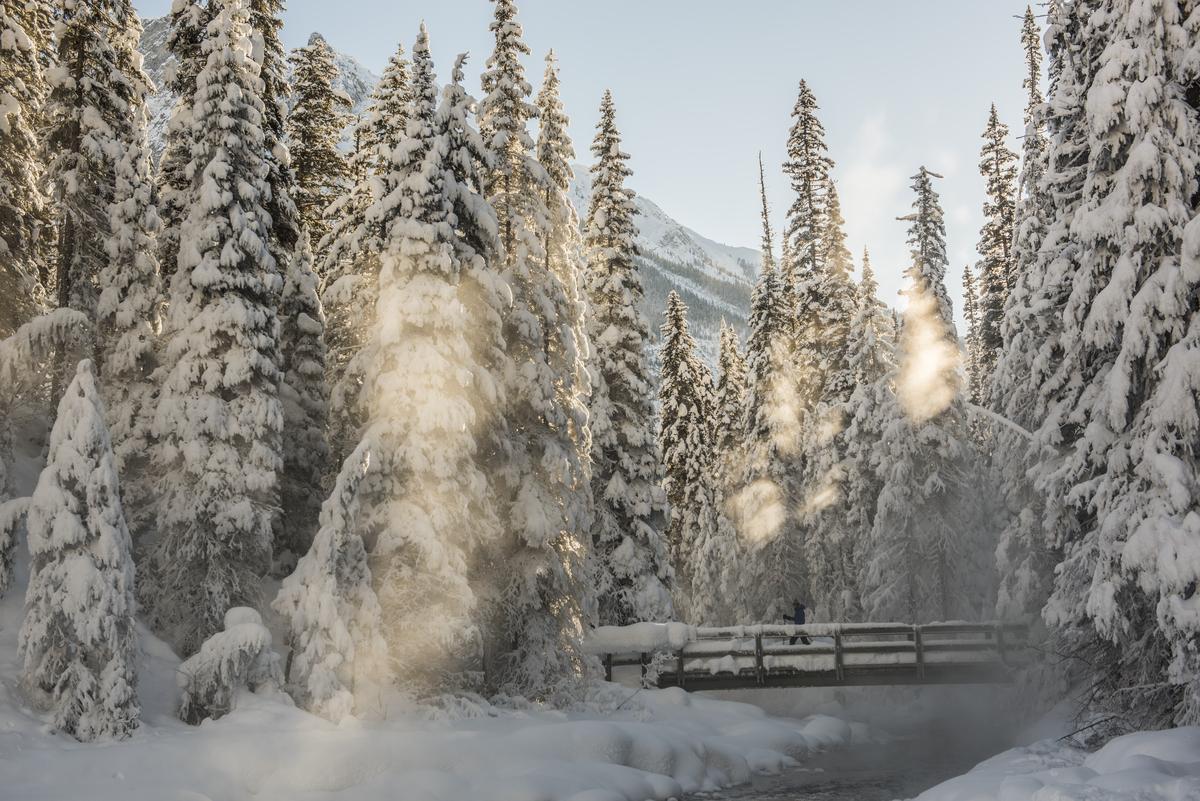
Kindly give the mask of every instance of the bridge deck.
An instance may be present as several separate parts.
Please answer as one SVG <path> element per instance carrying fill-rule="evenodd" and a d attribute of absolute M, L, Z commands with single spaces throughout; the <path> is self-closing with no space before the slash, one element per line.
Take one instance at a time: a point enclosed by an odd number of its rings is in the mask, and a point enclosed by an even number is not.
<path fill-rule="evenodd" d="M 612 681 L 614 668 L 637 666 L 643 686 L 676 687 L 692 690 L 873 685 L 987 684 L 1011 682 L 1013 668 L 1024 662 L 1026 627 L 995 623 L 975 624 L 954 623 L 913 626 L 894 624 L 869 624 L 737 627 L 726 629 L 689 629 L 687 640 L 676 647 L 655 647 L 642 652 L 602 652 L 607 676 Z M 621 642 L 609 632 L 608 647 Z"/>

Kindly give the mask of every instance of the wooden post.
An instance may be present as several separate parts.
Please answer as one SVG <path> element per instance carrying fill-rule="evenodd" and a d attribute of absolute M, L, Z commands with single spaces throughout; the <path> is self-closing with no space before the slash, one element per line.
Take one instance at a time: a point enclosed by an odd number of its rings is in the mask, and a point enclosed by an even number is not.
<path fill-rule="evenodd" d="M 646 682 L 649 662 L 649 654 L 643 652 L 639 654 L 640 658 L 641 683 L 644 688 L 648 686 Z"/>
<path fill-rule="evenodd" d="M 1006 655 L 1006 645 L 1003 628 L 1003 624 L 997 624 L 995 628 L 996 646 L 999 658 L 1002 664 L 1007 664 Z"/>
<path fill-rule="evenodd" d="M 612 682 L 613 670 L 613 655 L 609 653 L 604 655 L 604 659 L 603 661 L 606 681 Z"/>
<path fill-rule="evenodd" d="M 684 651 L 682 647 L 678 652 L 677 671 L 677 685 L 682 688 L 685 682 L 684 673 Z"/>
<path fill-rule="evenodd" d="M 835 630 L 834 636 L 835 656 L 835 665 L 836 677 L 839 682 L 844 681 L 844 664 L 843 645 L 841 629 L 840 627 Z"/>
<path fill-rule="evenodd" d="M 763 685 L 765 681 L 764 654 L 761 633 L 755 635 L 755 657 L 756 681 L 758 685 Z"/>
<path fill-rule="evenodd" d="M 915 658 L 918 678 L 924 681 L 925 675 L 925 669 L 922 631 L 920 626 L 913 626 L 913 640 L 915 647 Z"/>

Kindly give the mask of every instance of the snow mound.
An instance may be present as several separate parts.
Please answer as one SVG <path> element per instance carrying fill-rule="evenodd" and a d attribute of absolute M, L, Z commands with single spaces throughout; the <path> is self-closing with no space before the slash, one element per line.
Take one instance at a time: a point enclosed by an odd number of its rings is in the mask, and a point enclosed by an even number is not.
<path fill-rule="evenodd" d="M 1005 752 L 982 763 L 970 772 L 943 783 L 918 796 L 919 801 L 1101 801 L 1181 801 L 1200 798 L 1200 727 L 1184 727 L 1170 730 L 1137 733 L 1116 738 L 1093 754 L 1049 740 Z"/>

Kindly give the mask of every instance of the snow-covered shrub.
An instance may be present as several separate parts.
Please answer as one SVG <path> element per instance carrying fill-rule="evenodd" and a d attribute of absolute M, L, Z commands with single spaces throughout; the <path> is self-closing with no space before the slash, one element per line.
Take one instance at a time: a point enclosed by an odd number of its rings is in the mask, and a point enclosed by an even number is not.
<path fill-rule="evenodd" d="M 278 689 L 284 682 L 279 657 L 272 649 L 272 637 L 257 611 L 248 607 L 233 607 L 225 613 L 224 630 L 206 639 L 196 654 L 179 666 L 179 681 L 183 694 L 179 710 L 180 719 L 195 726 L 207 718 L 217 719 L 231 711 L 240 690 Z"/>
<path fill-rule="evenodd" d="M 135 692 L 134 572 L 130 538 L 120 502 L 117 472 L 91 362 L 84 360 L 63 397 L 51 436 L 48 459 L 28 508 L 27 521 L 32 568 L 26 599 L 26 614 L 19 638 L 24 683 L 35 703 L 52 713 L 55 727 L 83 741 L 129 735 L 137 725 L 139 710 Z"/>

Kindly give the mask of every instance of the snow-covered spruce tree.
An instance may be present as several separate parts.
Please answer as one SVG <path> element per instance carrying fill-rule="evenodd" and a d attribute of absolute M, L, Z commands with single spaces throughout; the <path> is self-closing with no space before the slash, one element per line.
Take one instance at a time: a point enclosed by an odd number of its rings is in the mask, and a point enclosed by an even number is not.
<path fill-rule="evenodd" d="M 413 85 L 405 138 L 392 150 L 394 201 L 399 207 L 382 254 L 376 329 L 366 355 L 369 416 L 363 437 L 375 463 L 359 487 L 359 531 L 369 550 L 369 563 L 395 677 L 417 691 L 468 687 L 462 671 L 479 669 L 482 636 L 476 618 L 479 600 L 472 586 L 471 566 L 500 538 L 500 511 L 487 448 L 494 443 L 504 385 L 492 352 L 500 339 L 499 310 L 485 301 L 472 274 L 484 271 L 498 250 L 495 217 L 473 187 L 459 185 L 446 134 L 437 119 L 437 96 L 427 34 L 423 25 L 413 49 Z"/>
<path fill-rule="evenodd" d="M 263 203 L 271 218 L 272 236 L 269 245 L 273 257 L 282 271 L 295 250 L 300 231 L 299 213 L 294 201 L 295 177 L 291 168 L 286 129 L 287 105 L 290 88 L 288 83 L 286 54 L 280 38 L 284 0 L 248 0 L 249 19 L 259 64 L 264 112 L 262 123 L 263 135 L 263 155 L 269 169 L 268 180 L 272 195 Z"/>
<path fill-rule="evenodd" d="M 329 462 L 331 472 L 336 472 L 344 459 L 357 446 L 366 412 L 362 389 L 366 369 L 362 354 L 374 328 L 380 257 L 385 237 L 400 209 L 395 197 L 391 164 L 392 147 L 405 136 L 410 94 L 409 63 L 401 46 L 392 57 L 372 96 L 372 102 L 355 131 L 356 149 L 348 165 L 352 186 L 330 206 L 331 230 L 317 248 L 321 254 L 322 302 L 326 315 L 326 383 L 329 390 L 328 436 L 331 455 Z"/>
<path fill-rule="evenodd" d="M 840 619 L 848 578 L 835 539 L 841 539 L 835 514 L 828 513 L 841 502 L 845 477 L 846 427 L 846 405 L 855 386 L 855 379 L 848 362 L 848 335 L 856 304 L 851 257 L 846 246 L 839 198 L 832 180 L 828 180 L 824 191 L 826 202 L 816 298 L 819 302 L 813 318 L 820 334 L 819 373 L 821 384 L 815 388 L 815 404 L 805 423 L 802 450 L 804 457 L 803 517 L 807 530 L 806 552 L 813 590 L 819 596 L 810 599 L 810 604 L 827 613 L 832 621 Z"/>
<path fill-rule="evenodd" d="M 940 202 L 931 182 L 934 175 L 923 167 L 914 177 L 914 212 L 907 216 L 912 265 L 909 269 L 908 302 L 900 335 L 895 391 L 885 402 L 879 463 L 882 483 L 870 544 L 864 599 L 870 618 L 915 622 L 979 617 L 986 605 L 990 609 L 990 545 L 964 512 L 975 500 L 968 491 L 971 470 L 964 393 L 959 374 L 959 349 L 945 278 L 946 265 L 945 230 Z"/>
<path fill-rule="evenodd" d="M 330 227 L 329 206 L 344 189 L 348 175 L 346 159 L 337 146 L 344 125 L 348 103 L 344 95 L 332 88 L 337 72 L 332 49 L 323 37 L 314 33 L 306 46 L 296 49 L 289 57 L 293 75 L 293 104 L 287 119 L 287 129 L 292 169 L 295 176 L 294 202 L 298 211 L 300 224 L 308 233 L 314 244 L 322 242 Z"/>
<path fill-rule="evenodd" d="M 238 693 L 245 691 L 274 691 L 284 683 L 279 655 L 272 649 L 272 637 L 257 610 L 246 607 L 233 607 L 225 613 L 223 630 L 206 639 L 196 653 L 179 665 L 178 672 L 183 690 L 178 715 L 185 723 L 197 725 L 206 719 L 218 719 L 233 710 Z"/>
<path fill-rule="evenodd" d="M 1008 127 L 1000 122 L 994 103 L 984 132 L 979 167 L 986 185 L 987 198 L 983 208 L 985 219 L 978 246 L 980 257 L 976 270 L 979 284 L 978 300 L 978 352 L 980 373 L 990 382 L 1003 344 L 1002 328 L 1006 304 L 1016 271 L 1012 263 L 1016 204 L 1017 155 L 1007 147 Z"/>
<path fill-rule="evenodd" d="M 139 710 L 136 694 L 136 637 L 134 625 L 134 572 L 130 538 L 122 511 L 116 463 L 110 445 L 92 363 L 84 359 L 61 400 L 51 438 L 47 461 L 28 509 L 27 528 L 32 565 L 19 644 L 23 667 L 23 683 L 37 704 L 51 713 L 54 727 L 82 741 L 128 737 L 137 726 Z"/>
<path fill-rule="evenodd" d="M 382 613 L 373 585 L 366 548 L 359 532 L 359 488 L 372 468 L 370 451 L 364 443 L 346 460 L 321 511 L 321 524 L 310 549 L 302 556 L 294 572 L 284 581 L 272 607 L 287 619 L 289 644 L 292 652 L 287 679 L 298 702 L 313 713 L 335 720 L 364 709 L 367 701 L 387 677 L 387 646 L 383 636 Z"/>
<path fill-rule="evenodd" d="M 1045 106 L 1047 141 L 1043 176 L 1035 186 L 1027 186 L 1030 217 L 1019 220 L 1014 257 L 1021 260 L 1005 320 L 1005 350 L 996 370 L 992 393 L 1005 417 L 1040 435 L 1032 443 L 1007 441 L 1002 431 L 998 452 L 1004 454 L 1001 477 L 1011 514 L 997 549 L 999 584 L 997 612 L 1004 617 L 1037 618 L 1049 597 L 1056 554 L 1076 538 L 1079 526 L 1062 487 L 1051 483 L 1052 468 L 1046 457 L 1055 450 L 1064 433 L 1060 423 L 1041 427 L 1049 412 L 1058 410 L 1063 385 L 1073 380 L 1069 374 L 1056 373 L 1062 358 L 1062 317 L 1079 251 L 1069 234 L 1086 176 L 1088 149 L 1083 103 L 1094 69 L 1094 46 L 1084 47 L 1080 30 L 1090 10 L 1082 6 L 1068 8 L 1056 0 L 1048 9 L 1046 42 L 1049 54 L 1050 96 Z M 1020 243 L 1026 225 L 1046 227 L 1037 236 L 1040 245 L 1030 261 Z M 1062 651 L 1074 650 L 1076 645 L 1063 643 Z M 1073 638 L 1075 634 L 1062 627 L 1059 631 Z M 1079 573 L 1091 569 L 1080 562 Z M 1037 169 L 1031 164 L 1025 164 L 1026 172 Z"/>
<path fill-rule="evenodd" d="M 1187 100 L 1186 89 L 1195 80 L 1197 17 L 1175 3 L 1158 2 L 1145 7 L 1114 1 L 1091 13 L 1082 35 L 1101 49 L 1084 108 L 1089 149 L 1087 180 L 1070 231 L 1080 251 L 1063 317 L 1063 369 L 1071 374 L 1059 401 L 1063 411 L 1044 422 L 1066 424 L 1065 455 L 1052 468 L 1074 508 L 1081 532 L 1058 571 L 1048 616 L 1059 625 L 1089 627 L 1111 646 L 1092 662 L 1102 674 L 1097 693 L 1101 704 L 1118 707 L 1146 725 L 1200 722 L 1200 619 L 1190 608 L 1200 572 L 1196 555 L 1197 386 L 1186 356 L 1196 345 L 1199 232 L 1196 204 L 1200 150 L 1200 112 Z"/>
<path fill-rule="evenodd" d="M 113 196 L 108 212 L 106 256 L 98 275 L 97 326 L 97 359 L 110 436 L 121 481 L 126 520 L 136 539 L 153 516 L 148 466 L 152 440 L 150 429 L 157 390 L 154 374 L 157 367 L 157 344 L 161 290 L 155 238 L 159 225 L 149 151 L 147 112 L 145 102 L 150 83 L 127 48 L 128 77 L 133 83 L 129 118 L 118 143 L 121 154 L 115 164 Z M 125 43 L 128 49 L 138 38 L 132 35 Z"/>
<path fill-rule="evenodd" d="M 227 608 L 257 603 L 259 580 L 270 566 L 273 520 L 279 505 L 280 436 L 284 418 L 279 397 L 277 304 L 282 281 L 269 249 L 270 219 L 263 205 L 269 195 L 269 166 L 263 159 L 261 83 L 252 50 L 245 0 L 223 0 L 201 43 L 206 62 L 198 77 L 188 116 L 191 128 L 182 134 L 192 142 L 192 186 L 165 326 L 164 366 L 153 431 L 158 440 L 154 461 L 159 476 L 158 537 L 142 585 L 152 624 L 184 654 L 192 654 L 207 637 L 220 630 Z"/>
<path fill-rule="evenodd" d="M 574 279 L 578 251 L 572 249 L 568 226 L 573 225 L 566 196 L 571 146 L 557 92 L 557 74 L 550 64 L 550 85 L 542 99 L 551 117 L 543 149 L 556 173 L 555 179 L 535 157 L 535 143 L 528 131 L 528 122 L 538 110 L 528 102 L 531 92 L 520 57 L 528 52 L 512 0 L 496 0 L 491 30 L 496 42 L 480 81 L 486 96 L 479 103 L 480 134 L 494 158 L 484 174 L 484 191 L 497 216 L 505 279 L 512 290 L 512 307 L 504 317 L 504 336 L 513 371 L 506 391 L 507 453 L 502 475 L 506 484 L 505 536 L 498 554 L 499 574 L 479 577 L 500 589 L 497 631 L 489 632 L 489 666 L 496 660 L 496 680 L 514 692 L 542 695 L 558 683 L 577 674 L 581 658 L 579 611 L 583 598 L 579 564 L 591 517 L 587 473 L 587 414 L 579 390 L 583 354 L 577 340 L 581 315 Z M 561 661 L 546 658 L 561 649 Z"/>
<path fill-rule="evenodd" d="M 787 142 L 787 159 L 782 168 L 790 180 L 795 199 L 788 211 L 783 235 L 790 258 L 783 266 L 782 284 L 795 324 L 794 380 L 798 389 L 798 399 L 806 413 L 815 403 L 823 383 L 821 372 L 824 336 L 820 328 L 822 264 L 826 249 L 823 240 L 828 228 L 829 178 L 834 162 L 828 157 L 824 128 L 817 115 L 819 107 L 806 81 L 802 80 L 792 115 L 794 119 Z"/>
<path fill-rule="evenodd" d="M 653 432 L 652 382 L 644 356 L 649 327 L 637 308 L 644 293 L 634 260 L 636 255 L 633 192 L 625 186 L 628 155 L 622 151 L 611 92 L 604 92 L 597 131 L 591 150 L 598 162 L 591 168 L 594 187 L 584 232 L 588 255 L 587 287 L 591 313 L 589 320 L 594 385 L 589 407 L 592 430 L 593 494 L 596 512 L 592 538 L 598 564 L 599 622 L 614 625 L 670 619 L 672 613 L 669 591 L 672 575 L 663 536 L 666 509 L 660 486 L 660 464 Z"/>
<path fill-rule="evenodd" d="M 192 161 L 192 104 L 196 90 L 196 78 L 207 61 L 201 45 L 217 5 L 201 0 L 173 0 L 170 13 L 170 30 L 166 45 L 174 60 L 168 67 L 165 77 L 166 86 L 176 99 L 166 131 L 163 151 L 158 167 L 158 209 L 162 223 L 158 236 L 158 258 L 164 290 L 168 291 L 177 267 L 182 225 L 189 212 L 188 201 L 191 195 L 193 180 L 188 171 Z"/>
<path fill-rule="evenodd" d="M 983 405 L 986 401 L 985 397 L 986 387 L 980 351 L 981 347 L 979 309 L 979 296 L 974 274 L 969 265 L 964 265 L 963 274 L 963 284 L 964 314 L 967 330 L 964 340 L 965 372 L 968 384 L 968 399 L 976 405 Z"/>
<path fill-rule="evenodd" d="M 856 308 L 848 334 L 848 359 L 856 385 L 846 408 L 844 479 L 842 501 L 832 511 L 836 521 L 835 534 L 827 538 L 837 554 L 838 593 L 834 593 L 831 615 L 834 620 L 857 620 L 863 617 L 864 573 L 869 557 L 868 547 L 881 487 L 878 458 L 882 435 L 880 413 L 889 396 L 895 358 L 888 337 L 889 322 L 887 308 L 878 298 L 878 289 L 868 252 L 864 249 L 862 264 L 862 278 L 857 289 Z"/>
<path fill-rule="evenodd" d="M 718 366 L 718 378 L 715 391 L 714 428 L 714 440 L 717 453 L 723 455 L 731 454 L 742 441 L 746 403 L 746 362 L 736 330 L 723 319 L 720 331 Z"/>
<path fill-rule="evenodd" d="M 46 72 L 50 89 L 45 112 L 47 129 L 45 133 L 47 160 L 46 179 L 52 188 L 58 237 L 55 288 L 57 305 L 74 308 L 94 317 L 99 290 L 97 277 L 106 260 L 105 244 L 110 232 L 108 210 L 114 196 L 116 164 L 145 87 L 144 76 L 138 75 L 134 54 L 140 27 L 129 0 L 99 0 L 87 3 L 59 0 L 56 6 L 57 65 Z"/>
<path fill-rule="evenodd" d="M 795 488 L 788 461 L 795 451 L 799 437 L 793 390 L 789 380 L 790 308 L 782 292 L 781 275 L 765 261 L 752 297 L 747 359 L 745 412 L 736 492 L 728 499 L 744 557 L 741 579 L 739 619 L 760 621 L 774 615 L 774 607 L 803 592 L 805 576 L 792 509 Z"/>
<path fill-rule="evenodd" d="M 659 446 L 663 462 L 663 487 L 670 509 L 667 541 L 676 580 L 675 589 L 676 608 L 686 617 L 690 609 L 691 583 L 695 543 L 711 534 L 702 530 L 713 526 L 715 518 L 711 488 L 713 475 L 713 399 L 706 373 L 696 353 L 695 342 L 688 328 L 687 307 L 673 289 L 668 296 L 664 322 L 661 327 L 662 339 L 658 392 L 660 413 Z"/>
<path fill-rule="evenodd" d="M 42 165 L 39 156 L 38 121 L 45 85 L 36 39 L 24 28 L 25 4 L 16 1 L 0 3 L 0 339 L 8 337 L 40 311 L 45 301 L 42 282 L 46 269 L 50 219 L 42 184 Z"/>
<path fill-rule="evenodd" d="M 318 279 L 312 268 L 312 255 L 306 235 L 297 238 L 296 250 L 289 261 L 279 305 L 281 382 L 279 388 L 285 434 L 283 442 L 283 463 L 280 481 L 281 514 L 277 521 L 273 541 L 276 554 L 288 554 L 284 561 L 290 563 L 308 551 L 318 524 L 323 495 L 322 479 L 330 453 L 325 432 L 327 409 L 325 373 L 324 317 L 318 295 Z"/>

